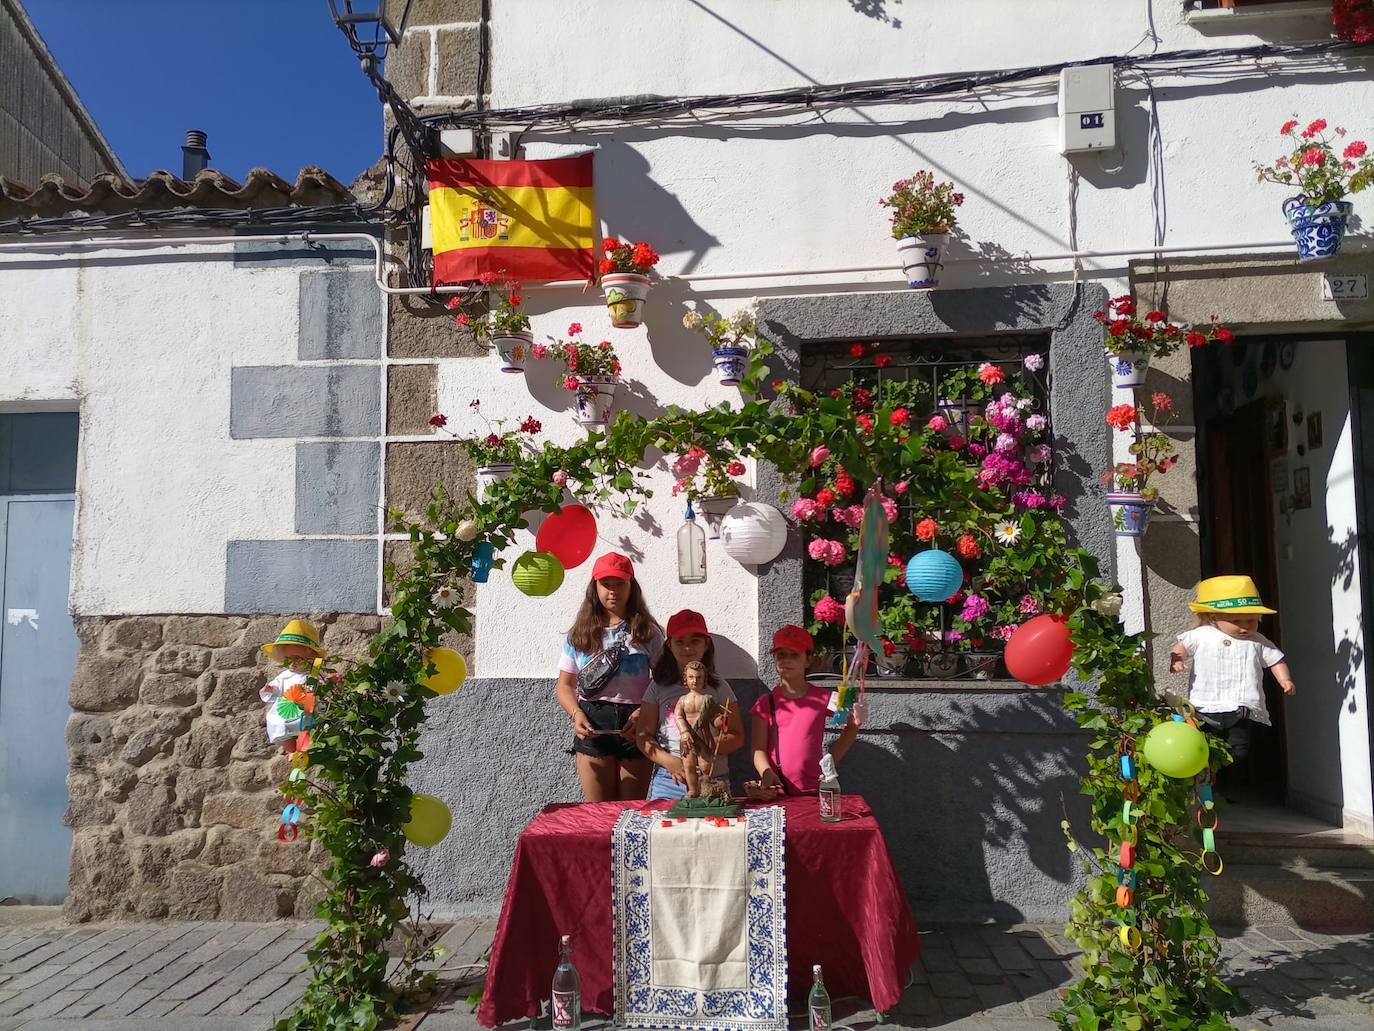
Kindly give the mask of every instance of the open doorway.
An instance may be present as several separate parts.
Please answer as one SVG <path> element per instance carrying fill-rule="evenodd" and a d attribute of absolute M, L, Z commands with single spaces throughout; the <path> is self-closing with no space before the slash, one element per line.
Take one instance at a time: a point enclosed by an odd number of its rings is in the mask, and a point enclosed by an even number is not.
<path fill-rule="evenodd" d="M 1195 354 L 1202 576 L 1242 573 L 1253 577 L 1266 603 L 1280 612 L 1265 619 L 1260 629 L 1284 650 L 1299 691 L 1285 699 L 1271 678 L 1266 678 L 1266 699 L 1273 727 L 1258 727 L 1249 759 L 1237 770 L 1240 800 L 1297 809 L 1328 824 L 1369 834 L 1372 825 L 1369 696 L 1366 680 L 1364 619 L 1371 585 L 1365 562 L 1367 478 L 1359 470 L 1374 454 L 1362 441 L 1362 424 L 1374 443 L 1374 364 L 1366 361 L 1357 336 L 1248 337 L 1227 347 L 1213 344 Z"/>

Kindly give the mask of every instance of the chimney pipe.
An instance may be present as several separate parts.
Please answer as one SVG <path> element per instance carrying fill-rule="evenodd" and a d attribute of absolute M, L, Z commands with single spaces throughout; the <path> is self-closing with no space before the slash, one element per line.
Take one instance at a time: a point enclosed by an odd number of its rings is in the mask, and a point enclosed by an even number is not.
<path fill-rule="evenodd" d="M 209 163 L 210 157 L 207 147 L 207 135 L 204 131 L 196 130 L 188 130 L 186 136 L 186 144 L 182 147 L 183 155 L 183 171 L 182 178 L 188 180 L 193 179 L 197 173 L 207 168 Z"/>

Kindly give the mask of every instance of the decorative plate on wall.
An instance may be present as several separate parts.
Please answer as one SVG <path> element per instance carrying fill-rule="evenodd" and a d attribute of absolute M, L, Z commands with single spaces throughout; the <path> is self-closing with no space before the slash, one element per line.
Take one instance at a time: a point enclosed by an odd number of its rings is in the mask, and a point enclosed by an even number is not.
<path fill-rule="evenodd" d="M 1280 344 L 1278 358 L 1280 367 L 1284 370 L 1288 370 L 1292 367 L 1295 357 L 1295 343 L 1291 340 L 1285 340 Z"/>
<path fill-rule="evenodd" d="M 1242 392 L 1246 400 L 1253 400 L 1258 392 L 1259 382 L 1259 374 L 1255 364 L 1251 363 L 1246 365 L 1242 371 L 1241 378 Z"/>

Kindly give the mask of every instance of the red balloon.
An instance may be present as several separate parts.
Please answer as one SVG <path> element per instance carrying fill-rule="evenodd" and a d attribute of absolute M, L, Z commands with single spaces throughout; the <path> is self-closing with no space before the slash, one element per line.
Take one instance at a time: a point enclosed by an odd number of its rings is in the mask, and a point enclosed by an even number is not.
<path fill-rule="evenodd" d="M 536 534 L 536 550 L 554 554 L 562 563 L 565 568 L 572 568 L 586 561 L 594 549 L 596 540 L 596 520 L 591 511 L 582 505 L 572 504 L 563 507 L 561 511 L 547 515 Z"/>
<path fill-rule="evenodd" d="M 1006 645 L 1004 659 L 1008 670 L 1013 677 L 1029 686 L 1044 686 L 1060 680 L 1069 669 L 1074 651 L 1074 647 L 1067 622 L 1062 616 L 1046 614 L 1033 617 L 1014 631 Z"/>

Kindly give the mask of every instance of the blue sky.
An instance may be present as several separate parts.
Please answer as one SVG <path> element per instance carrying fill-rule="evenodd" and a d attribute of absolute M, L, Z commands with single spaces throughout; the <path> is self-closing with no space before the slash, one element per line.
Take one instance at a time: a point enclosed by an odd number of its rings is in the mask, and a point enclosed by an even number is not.
<path fill-rule="evenodd" d="M 131 175 L 142 176 L 158 168 L 180 173 L 186 129 L 206 130 L 212 167 L 240 181 L 251 167 L 264 166 L 292 181 L 302 165 L 317 164 L 347 185 L 382 153 L 381 107 L 342 34 L 333 25 L 327 0 L 21 0 L 54 56 Z"/>

